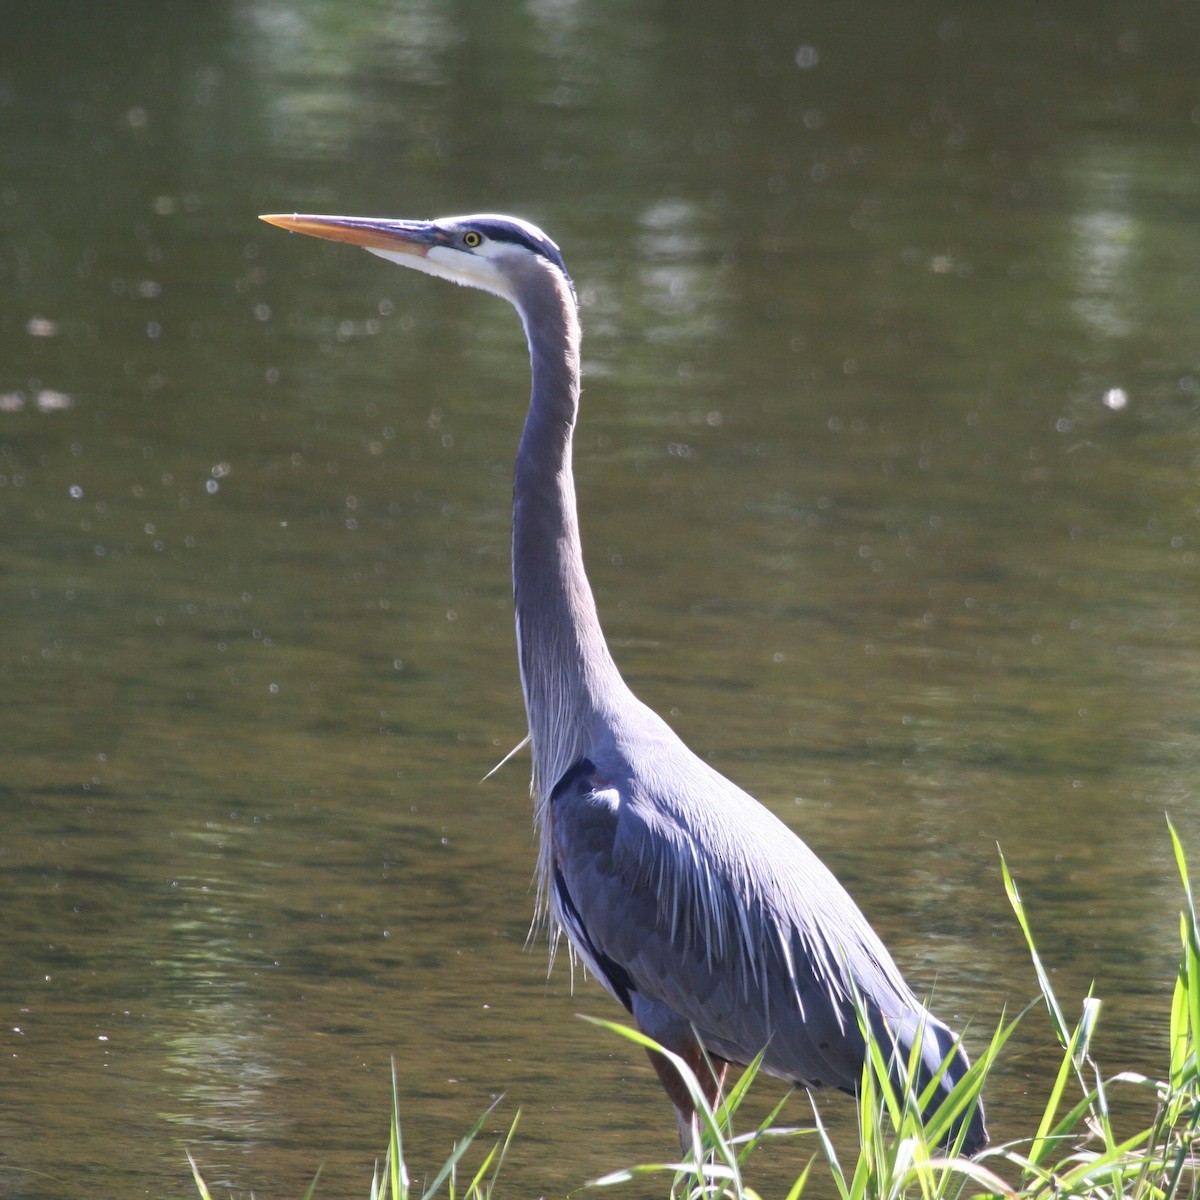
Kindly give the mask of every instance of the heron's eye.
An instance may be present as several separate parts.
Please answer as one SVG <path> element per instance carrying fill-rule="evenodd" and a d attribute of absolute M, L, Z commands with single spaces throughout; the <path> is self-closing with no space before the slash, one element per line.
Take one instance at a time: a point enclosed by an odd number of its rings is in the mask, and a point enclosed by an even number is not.
<path fill-rule="evenodd" d="M 469 248 L 474 248 L 479 246 L 483 240 L 481 235 L 477 232 L 473 231 L 468 231 L 463 236 L 462 240 L 464 245 Z"/>

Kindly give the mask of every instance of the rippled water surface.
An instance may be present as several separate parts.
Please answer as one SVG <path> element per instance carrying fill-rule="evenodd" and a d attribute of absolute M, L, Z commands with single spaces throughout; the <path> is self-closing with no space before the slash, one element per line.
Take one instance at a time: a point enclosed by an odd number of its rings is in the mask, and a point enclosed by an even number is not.
<path fill-rule="evenodd" d="M 1093 979 L 1105 1003 L 1099 1055 L 1109 1069 L 1163 1070 L 1179 896 L 1164 813 L 1200 863 L 1200 120 L 1194 8 L 1181 3 L 858 6 L 695 3 L 246 3 L 34 6 L 9 21 L 0 66 L 0 922 L 0 1192 L 9 1195 L 194 1195 L 183 1150 L 191 1148 L 215 1189 L 297 1196 L 324 1162 L 318 1196 L 362 1196 L 383 1146 L 393 1057 L 414 1167 L 433 1166 L 494 1097 L 506 1093 L 488 1129 L 523 1115 L 505 1175 L 513 1195 L 562 1195 L 610 1168 L 670 1152 L 674 1125 L 645 1060 L 572 1014 L 620 1015 L 600 989 L 527 945 L 533 863 L 524 756 L 479 782 L 523 734 L 507 565 L 511 465 L 529 380 L 518 320 L 502 303 L 257 223 L 259 211 L 520 212 L 562 244 L 584 303 L 586 387 L 576 458 L 589 567 L 608 634 L 628 679 L 701 753 L 790 822 L 845 880 L 916 986 L 977 1045 L 1036 989 L 999 881 L 998 842 L 1012 865 L 1063 999 L 1073 1004 Z M 1034 1013 L 991 1086 L 992 1133 L 1023 1134 L 1053 1058 L 1047 1024 Z M 781 1183 L 809 1154 L 789 1147 L 763 1177 Z"/>

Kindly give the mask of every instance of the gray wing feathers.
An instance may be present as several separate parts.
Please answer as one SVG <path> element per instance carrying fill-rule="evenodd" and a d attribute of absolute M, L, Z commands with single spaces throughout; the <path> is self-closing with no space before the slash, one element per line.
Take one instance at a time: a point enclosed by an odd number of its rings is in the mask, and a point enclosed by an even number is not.
<path fill-rule="evenodd" d="M 790 1080 L 856 1090 L 862 1067 L 862 1045 L 851 997 L 856 989 L 870 1013 L 898 1032 L 918 1018 L 933 1021 L 908 989 L 888 953 L 839 883 L 809 849 L 766 809 L 689 753 L 682 759 L 660 744 L 672 762 L 631 767 L 625 755 L 582 763 L 562 780 L 551 797 L 550 816 L 557 867 L 586 933 L 585 958 L 596 971 L 598 956 L 620 965 L 634 991 L 693 1025 L 713 1054 L 744 1064 L 766 1047 L 765 1069 Z"/>

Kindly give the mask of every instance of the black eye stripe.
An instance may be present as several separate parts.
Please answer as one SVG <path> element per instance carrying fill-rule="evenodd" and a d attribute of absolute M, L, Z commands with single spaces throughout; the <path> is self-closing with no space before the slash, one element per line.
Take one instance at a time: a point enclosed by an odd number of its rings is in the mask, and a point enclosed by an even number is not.
<path fill-rule="evenodd" d="M 519 246 L 542 258 L 556 267 L 573 287 L 561 253 L 555 243 L 535 229 L 528 230 L 521 225 L 502 218 L 480 217 L 456 218 L 459 244 L 470 250 L 476 249 L 485 238 L 500 245 Z M 473 244 L 466 239 L 473 234 L 481 239 Z"/>
<path fill-rule="evenodd" d="M 561 255 L 556 246 L 547 239 L 535 239 L 516 227 L 502 223 L 478 222 L 474 227 L 478 232 L 495 241 L 518 245 L 547 258 L 565 270 Z"/>

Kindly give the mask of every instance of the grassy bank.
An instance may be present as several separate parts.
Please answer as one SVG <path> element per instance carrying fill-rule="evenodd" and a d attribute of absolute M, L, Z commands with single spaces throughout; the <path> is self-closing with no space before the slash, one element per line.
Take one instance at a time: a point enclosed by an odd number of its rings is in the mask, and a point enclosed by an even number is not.
<path fill-rule="evenodd" d="M 1200 1040 L 1200 955 L 1195 906 L 1182 845 L 1170 828 L 1184 899 L 1180 920 L 1181 958 L 1169 1015 L 1170 1051 L 1167 1078 L 1156 1079 L 1125 1072 L 1107 1078 L 1090 1051 L 1101 1004 L 1092 994 L 1083 999 L 1078 1020 L 1068 1020 L 1038 953 L 1021 899 L 1006 865 L 1002 864 L 1005 887 L 1028 946 L 1042 999 L 1030 1009 L 1045 1009 L 1063 1053 L 1037 1124 L 1022 1139 L 990 1147 L 970 1160 L 957 1155 L 955 1141 L 942 1145 L 964 1112 L 976 1104 L 1018 1021 L 1034 1016 L 1031 1010 L 999 1025 L 988 1046 L 949 1097 L 923 1121 L 928 1097 L 893 1082 L 883 1046 L 870 1039 L 859 1108 L 859 1142 L 854 1162 L 842 1160 L 821 1119 L 818 1099 L 812 1099 L 813 1122 L 800 1129 L 776 1125 L 783 1102 L 754 1129 L 738 1131 L 737 1115 L 757 1072 L 755 1063 L 729 1088 L 721 1106 L 713 1111 L 684 1064 L 676 1062 L 691 1084 L 701 1119 L 699 1151 L 686 1162 L 647 1164 L 617 1170 L 586 1186 L 621 1190 L 621 1185 L 658 1175 L 663 1196 L 728 1200 L 759 1200 L 752 1182 L 755 1158 L 780 1139 L 802 1139 L 812 1151 L 785 1199 L 796 1200 L 819 1181 L 823 1195 L 833 1188 L 842 1200 L 940 1200 L 944 1197 L 1085 1198 L 1089 1200 L 1176 1200 L 1200 1196 L 1200 1084 L 1196 1051 Z M 428 1186 L 412 1189 L 405 1164 L 394 1079 L 388 1150 L 371 1183 L 370 1200 L 486 1200 L 500 1193 L 499 1176 L 520 1117 L 514 1117 L 505 1136 L 481 1152 L 476 1144 L 492 1109 L 487 1110 L 459 1142 Z M 1109 1102 L 1118 1089 L 1134 1089 L 1152 1102 L 1153 1118 L 1139 1128 L 1117 1130 Z M 637 1030 L 595 1022 L 640 1045 L 650 1044 Z M 211 1199 L 194 1161 L 192 1167 L 202 1200 Z"/>

